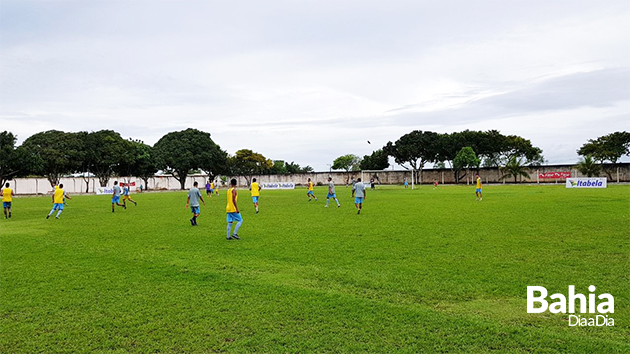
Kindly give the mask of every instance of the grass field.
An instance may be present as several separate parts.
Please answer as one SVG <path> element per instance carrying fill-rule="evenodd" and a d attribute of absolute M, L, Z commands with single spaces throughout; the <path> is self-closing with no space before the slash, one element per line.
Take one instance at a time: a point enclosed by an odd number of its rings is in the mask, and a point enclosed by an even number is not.
<path fill-rule="evenodd" d="M 198 227 L 190 227 L 188 211 L 184 210 L 185 192 L 134 194 L 138 206 L 110 213 L 108 196 L 74 196 L 59 220 L 45 220 L 51 200 L 43 197 L 15 198 L 13 219 L 0 221 L 0 353 L 127 352 L 371 352 L 630 353 L 630 186 L 611 185 L 606 189 L 566 189 L 562 186 L 485 186 L 483 202 L 475 202 L 473 186 L 422 187 L 412 191 L 398 187 L 369 191 L 362 215 L 357 215 L 348 188 L 337 187 L 342 207 L 325 208 L 325 187 L 316 188 L 317 202 L 307 202 L 304 189 L 288 191 L 262 191 L 259 214 L 255 214 L 247 191 L 241 190 L 239 202 L 244 220 L 239 241 L 225 241 L 225 191 L 203 205 Z M 576 285 L 576 291 L 588 295 L 587 286 L 596 285 L 596 294 L 611 293 L 615 299 L 615 327 L 569 327 L 566 314 L 526 314 L 526 286 L 543 285 L 550 293 L 567 293 L 568 285 Z"/>

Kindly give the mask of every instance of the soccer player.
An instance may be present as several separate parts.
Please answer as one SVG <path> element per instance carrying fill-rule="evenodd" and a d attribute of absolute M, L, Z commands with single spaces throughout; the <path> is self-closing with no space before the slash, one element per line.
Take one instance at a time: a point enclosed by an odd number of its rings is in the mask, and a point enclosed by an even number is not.
<path fill-rule="evenodd" d="M 192 211 L 193 216 L 190 220 L 192 226 L 197 226 L 197 218 L 200 214 L 200 208 L 199 199 L 205 206 L 205 201 L 204 201 L 200 192 L 198 188 L 198 182 L 195 181 L 192 188 L 189 190 L 186 205 L 185 207 L 188 208 L 190 204 L 191 213 Z"/>
<path fill-rule="evenodd" d="M 56 188 L 52 196 L 53 206 L 46 218 L 47 219 L 50 217 L 55 210 L 59 210 L 56 216 L 56 219 L 59 219 L 60 214 L 62 213 L 64 206 L 64 200 L 65 198 L 69 199 L 73 199 L 71 197 L 67 195 L 63 189 L 63 184 L 59 184 L 58 188 Z"/>
<path fill-rule="evenodd" d="M 475 192 L 477 201 L 481 201 L 482 199 L 482 184 L 481 179 L 478 173 L 476 175 L 476 190 Z"/>
<path fill-rule="evenodd" d="M 365 185 L 361 182 L 361 178 L 358 178 L 352 190 L 352 196 L 355 197 L 355 205 L 358 211 L 357 214 L 361 214 L 362 205 L 363 201 L 366 199 L 366 192 Z"/>
<path fill-rule="evenodd" d="M 319 200 L 315 197 L 314 192 L 314 184 L 311 180 L 311 178 L 309 178 L 308 181 L 308 186 L 307 195 L 309 199 L 309 203 L 313 197 L 316 201 Z"/>
<path fill-rule="evenodd" d="M 408 182 L 407 177 L 405 177 L 404 180 L 404 187 L 407 188 L 408 188 L 409 183 Z"/>
<path fill-rule="evenodd" d="M 340 206 L 340 204 L 336 196 L 335 190 L 335 186 L 333 182 L 331 177 L 328 177 L 328 192 L 327 196 L 326 203 L 325 207 L 329 207 L 329 199 L 332 198 L 334 199 L 337 204 L 338 209 Z"/>
<path fill-rule="evenodd" d="M 125 207 L 126 209 L 126 201 L 128 200 L 134 204 L 136 206 L 137 206 L 137 202 L 136 202 L 131 198 L 130 193 L 130 189 L 128 185 L 126 185 L 123 189 L 123 204 Z"/>
<path fill-rule="evenodd" d="M 112 208 L 112 212 L 114 212 L 115 205 L 121 206 L 125 209 L 126 209 L 126 205 L 124 204 L 120 204 L 121 189 L 118 185 L 118 181 L 114 181 L 114 185 L 113 190 L 111 204 Z"/>
<path fill-rule="evenodd" d="M 13 191 L 10 187 L 10 183 L 7 182 L 4 187 L 0 192 L 1 197 L 2 195 L 2 201 L 5 219 L 10 218 L 11 218 L 12 214 L 12 197 L 15 195 Z"/>
<path fill-rule="evenodd" d="M 432 189 L 436 189 L 438 187 L 438 183 L 437 179 L 434 179 L 434 188 Z"/>
<path fill-rule="evenodd" d="M 206 190 L 206 194 L 208 197 L 212 197 L 213 189 L 212 183 L 208 180 L 205 186 Z"/>
<path fill-rule="evenodd" d="M 227 240 L 235 239 L 236 240 L 240 240 L 240 237 L 238 235 L 238 231 L 242 224 L 243 220 L 238 208 L 237 204 L 238 198 L 236 187 L 237 183 L 236 179 L 231 179 L 230 183 L 231 185 L 227 193 L 227 204 L 226 208 L 227 218 Z M 233 222 L 237 222 L 234 228 L 234 231 L 231 235 L 232 226 Z"/>
<path fill-rule="evenodd" d="M 257 182 L 256 178 L 253 178 L 250 186 L 251 196 L 255 207 L 256 213 L 259 213 L 258 202 L 260 194 L 261 187 L 260 186 Z"/>

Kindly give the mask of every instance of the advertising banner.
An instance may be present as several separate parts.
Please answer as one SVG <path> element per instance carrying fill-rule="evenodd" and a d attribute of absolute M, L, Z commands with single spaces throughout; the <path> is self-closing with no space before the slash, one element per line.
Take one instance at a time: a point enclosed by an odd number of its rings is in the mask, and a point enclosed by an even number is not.
<path fill-rule="evenodd" d="M 571 178 L 571 172 L 547 172 L 545 173 L 539 173 L 538 177 L 541 179 L 558 179 Z"/>
<path fill-rule="evenodd" d="M 97 187 L 96 190 L 96 194 L 99 195 L 109 194 L 109 195 L 113 194 L 113 187 Z"/>
<path fill-rule="evenodd" d="M 282 183 L 262 183 L 260 184 L 263 190 L 264 189 L 295 189 L 295 182 L 284 182 Z"/>
<path fill-rule="evenodd" d="M 607 178 L 570 178 L 566 180 L 566 188 L 607 188 Z"/>

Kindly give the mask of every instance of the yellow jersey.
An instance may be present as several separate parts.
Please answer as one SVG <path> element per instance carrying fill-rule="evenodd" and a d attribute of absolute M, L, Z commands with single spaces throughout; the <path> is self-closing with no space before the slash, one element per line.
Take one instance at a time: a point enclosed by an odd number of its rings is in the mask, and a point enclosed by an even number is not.
<path fill-rule="evenodd" d="M 228 190 L 227 195 L 227 201 L 226 212 L 229 213 L 234 213 L 238 211 L 234 202 L 238 202 L 238 194 L 236 194 L 234 199 L 233 201 L 232 191 L 236 192 L 235 188 L 233 187 Z"/>
<path fill-rule="evenodd" d="M 63 204 L 64 190 L 60 188 L 56 188 L 53 197 L 53 203 L 58 204 Z"/>
<path fill-rule="evenodd" d="M 479 177 L 477 177 L 476 183 L 476 187 L 477 189 L 481 189 L 482 188 L 481 183 L 481 178 Z"/>
<path fill-rule="evenodd" d="M 308 189 L 309 191 L 313 191 L 313 186 L 314 186 L 313 182 L 309 182 Z"/>
<path fill-rule="evenodd" d="M 211 183 L 210 185 L 210 189 L 213 189 L 211 190 L 215 189 L 215 187 L 214 183 Z"/>
<path fill-rule="evenodd" d="M 250 188 L 251 186 L 251 197 L 260 196 L 260 192 L 259 185 L 257 182 L 252 182 Z"/>
<path fill-rule="evenodd" d="M 2 189 L 2 202 L 12 202 L 12 189 L 7 187 L 7 188 Z"/>

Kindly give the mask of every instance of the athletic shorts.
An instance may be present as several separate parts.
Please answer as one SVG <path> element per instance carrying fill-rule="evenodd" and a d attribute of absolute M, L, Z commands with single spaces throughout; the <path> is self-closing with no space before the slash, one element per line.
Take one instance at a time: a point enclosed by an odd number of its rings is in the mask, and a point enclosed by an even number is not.
<path fill-rule="evenodd" d="M 191 206 L 190 208 L 192 213 L 195 214 L 200 214 L 200 206 Z"/>
<path fill-rule="evenodd" d="M 210 193 L 210 194 L 214 193 L 214 189 L 210 189 L 206 191 L 208 192 L 206 193 Z"/>
<path fill-rule="evenodd" d="M 254 196 L 252 197 L 253 203 L 258 203 L 259 197 L 260 196 Z"/>
<path fill-rule="evenodd" d="M 408 186 L 408 182 L 404 182 L 404 185 L 407 186 Z"/>
<path fill-rule="evenodd" d="M 482 193 L 482 189 L 481 188 L 477 188 L 476 191 L 476 193 Z"/>
<path fill-rule="evenodd" d="M 363 201 L 363 197 L 355 197 L 355 204 L 362 204 Z"/>
<path fill-rule="evenodd" d="M 228 223 L 236 221 L 236 222 L 240 222 L 242 221 L 242 217 L 240 213 L 232 212 L 234 213 L 227 213 L 227 217 L 226 220 Z"/>
<path fill-rule="evenodd" d="M 336 199 L 336 193 L 332 193 L 334 194 L 327 194 L 327 199 L 332 198 Z"/>
<path fill-rule="evenodd" d="M 131 200 L 131 196 L 127 195 L 125 195 L 124 197 L 123 195 L 123 200 Z"/>
<path fill-rule="evenodd" d="M 119 203 L 120 200 L 120 196 L 113 196 L 112 199 L 112 204 L 115 203 Z"/>
<path fill-rule="evenodd" d="M 53 210 L 63 210 L 64 206 L 63 207 L 63 203 L 54 203 L 53 206 Z"/>
<path fill-rule="evenodd" d="M 314 197 L 314 192 L 310 190 L 307 192 L 307 195 L 313 195 Z"/>
<path fill-rule="evenodd" d="M 3 208 L 11 208 L 11 206 L 12 202 L 3 202 Z"/>

